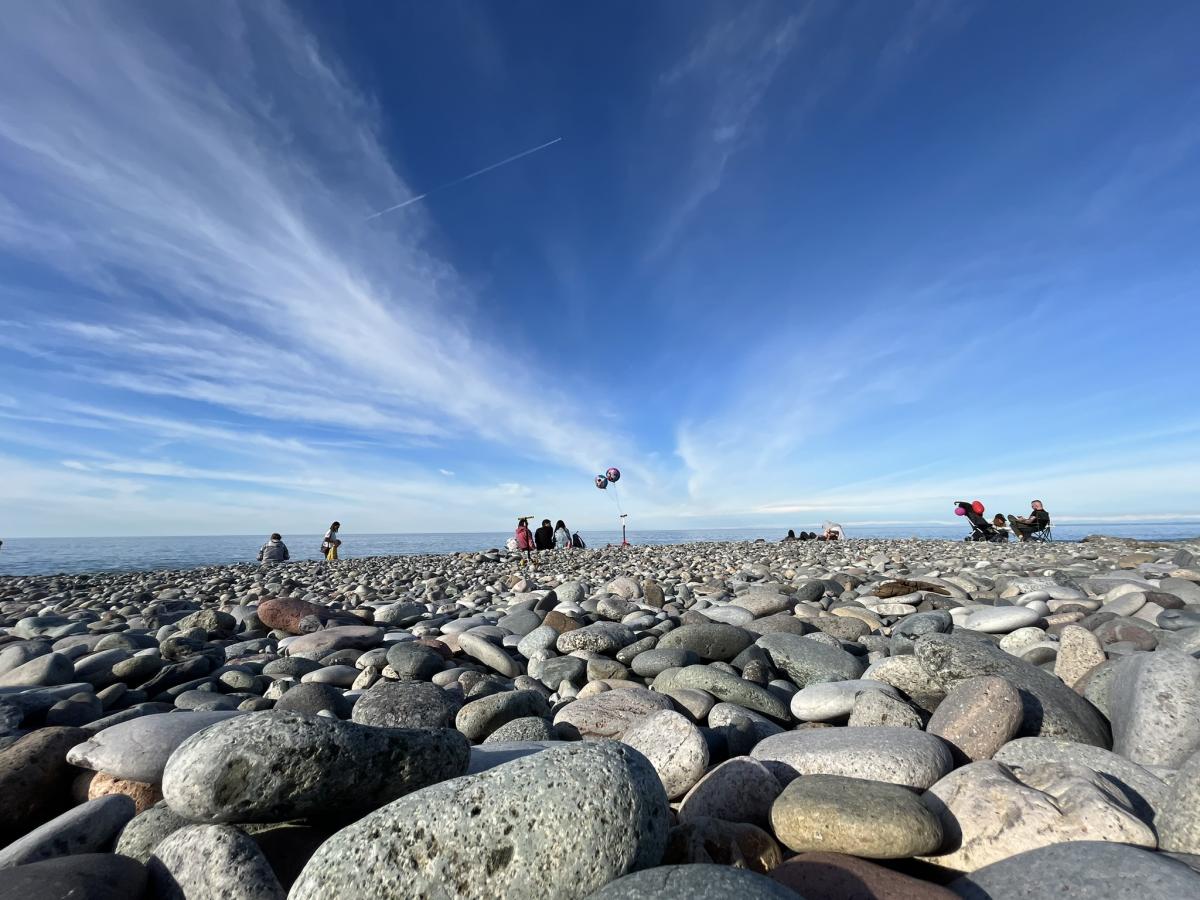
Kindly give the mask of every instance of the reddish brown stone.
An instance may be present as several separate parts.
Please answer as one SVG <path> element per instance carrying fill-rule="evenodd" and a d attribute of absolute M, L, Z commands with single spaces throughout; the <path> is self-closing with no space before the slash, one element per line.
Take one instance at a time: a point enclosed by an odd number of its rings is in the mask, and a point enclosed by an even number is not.
<path fill-rule="evenodd" d="M 858 858 L 842 854 L 822 852 L 810 852 L 797 855 L 769 872 L 769 877 L 800 894 L 807 900 L 957 900 L 957 895 L 944 887 L 919 880 Z"/>
<path fill-rule="evenodd" d="M 158 785 L 118 778 L 106 773 L 97 773 L 90 783 L 87 794 L 87 799 L 92 800 L 111 795 L 120 794 L 130 797 L 135 803 L 136 812 L 140 814 L 164 798 Z"/>
<path fill-rule="evenodd" d="M 327 608 L 295 598 L 276 598 L 261 602 L 257 608 L 258 619 L 268 628 L 283 630 L 290 634 L 301 634 L 300 623 L 305 617 L 316 616 L 322 623 L 328 619 L 330 613 Z"/>
<path fill-rule="evenodd" d="M 546 614 L 543 624 L 552 627 L 561 634 L 582 627 L 582 623 L 558 611 L 552 610 Z"/>

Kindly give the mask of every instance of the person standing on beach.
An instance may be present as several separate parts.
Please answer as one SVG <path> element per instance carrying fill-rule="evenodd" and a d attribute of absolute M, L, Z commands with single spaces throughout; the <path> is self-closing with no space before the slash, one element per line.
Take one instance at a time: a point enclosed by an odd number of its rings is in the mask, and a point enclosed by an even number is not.
<path fill-rule="evenodd" d="M 535 548 L 534 537 L 528 526 L 527 519 L 523 518 L 518 520 L 514 535 L 516 542 L 518 551 L 524 554 L 526 560 L 532 562 L 532 553 Z"/>
<path fill-rule="evenodd" d="M 571 533 L 561 518 L 556 524 L 553 537 L 555 549 L 567 549 L 571 547 Z"/>
<path fill-rule="evenodd" d="M 342 543 L 338 536 L 340 528 L 340 522 L 334 521 L 325 535 L 321 545 L 321 549 L 326 560 L 338 560 L 338 549 Z"/>
<path fill-rule="evenodd" d="M 279 533 L 272 533 L 268 542 L 263 544 L 258 552 L 257 559 L 264 563 L 281 562 L 286 561 L 290 558 L 290 554 Z"/>

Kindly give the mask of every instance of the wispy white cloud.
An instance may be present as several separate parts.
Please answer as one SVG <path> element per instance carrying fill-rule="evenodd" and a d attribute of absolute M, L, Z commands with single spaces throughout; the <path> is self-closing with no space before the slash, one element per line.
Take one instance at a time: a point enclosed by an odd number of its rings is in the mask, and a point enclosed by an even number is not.
<path fill-rule="evenodd" d="M 671 93 L 684 92 L 689 98 L 704 97 L 683 195 L 673 206 L 649 255 L 655 258 L 668 250 L 707 198 L 719 190 L 731 159 L 746 145 L 748 127 L 761 106 L 780 69 L 796 47 L 814 5 L 806 4 L 800 11 L 779 20 L 763 4 L 746 4 L 736 15 L 713 22 L 683 58 L 659 77 L 660 90 L 667 95 L 661 102 L 669 104 Z"/>
<path fill-rule="evenodd" d="M 412 209 L 369 227 L 362 222 L 381 198 L 409 194 L 376 134 L 370 102 L 354 90 L 282 4 L 176 9 L 192 32 L 189 53 L 179 52 L 164 35 L 172 23 L 141 21 L 134 9 L 42 4 L 9 10 L 0 40 L 0 173 L 6 186 L 0 208 L 0 247 L 58 269 L 82 288 L 55 318 L 26 316 L 33 338 L 22 342 L 24 352 L 52 353 L 81 379 L 155 397 L 180 398 L 267 419 L 298 421 L 427 440 L 462 434 L 585 468 L 606 457 L 614 438 L 597 431 L 566 397 L 542 391 L 538 404 L 526 403 L 503 383 L 508 358 L 466 323 L 469 294 L 452 269 L 431 250 L 429 221 Z"/>

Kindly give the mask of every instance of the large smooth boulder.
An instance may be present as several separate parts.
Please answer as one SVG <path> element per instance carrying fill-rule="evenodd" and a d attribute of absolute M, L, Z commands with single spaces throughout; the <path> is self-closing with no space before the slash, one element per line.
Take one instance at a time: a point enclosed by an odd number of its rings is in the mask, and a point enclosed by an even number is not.
<path fill-rule="evenodd" d="M 981 676 L 1001 676 L 1022 692 L 1023 708 L 1022 722 L 1016 736 L 1059 736 L 1105 748 L 1111 747 L 1111 737 L 1107 721 L 1095 707 L 1052 674 L 1013 657 L 985 639 L 952 633 L 924 635 L 914 644 L 914 653 L 922 667 L 948 691 L 964 681 Z"/>
<path fill-rule="evenodd" d="M 389 728 L 429 728 L 452 727 L 461 702 L 456 696 L 436 685 L 425 682 L 401 682 L 379 681 L 355 701 L 350 720 L 358 724 Z"/>
<path fill-rule="evenodd" d="M 1050 844 L 1091 838 L 1154 848 L 1157 843 L 1153 829 L 1134 814 L 1114 787 L 1099 775 L 1083 767 L 1052 762 L 1014 770 L 987 759 L 956 770 L 930 788 L 923 799 L 938 813 L 946 833 L 945 852 L 929 856 L 928 860 L 946 868 L 969 872 L 1025 851 Z"/>
<path fill-rule="evenodd" d="M 67 757 L 72 764 L 95 771 L 104 772 L 122 779 L 146 783 L 159 783 L 162 779 L 163 771 L 170 756 L 187 738 L 211 726 L 243 714 L 237 711 L 193 711 L 142 716 L 104 729 L 73 747 Z"/>
<path fill-rule="evenodd" d="M 657 711 L 671 709 L 672 705 L 669 697 L 641 688 L 621 688 L 574 701 L 562 707 L 555 715 L 553 721 L 559 731 L 571 737 L 578 736 L 587 739 L 618 739 L 631 727 Z"/>
<path fill-rule="evenodd" d="M 900 859 L 936 851 L 942 844 L 943 829 L 938 817 L 922 802 L 920 796 L 904 786 L 876 781 L 832 775 L 806 775 L 792 781 L 774 802 L 771 811 L 772 830 L 780 841 L 794 851 L 803 852 L 819 849 L 875 859 Z"/>
<path fill-rule="evenodd" d="M 1114 737 L 1113 750 L 1138 764 L 1177 767 L 1200 748 L 1200 660 L 1176 650 L 1163 649 L 1148 653 L 1138 653 L 1117 665 L 1109 694 L 1109 704 Z"/>
<path fill-rule="evenodd" d="M 783 788 L 762 762 L 747 756 L 739 756 L 726 761 L 705 774 L 684 797 L 678 808 L 678 820 L 684 822 L 699 818 L 715 818 L 732 822 L 744 822 L 760 826 L 769 825 L 771 807 Z"/>
<path fill-rule="evenodd" d="M 163 778 L 163 794 L 172 809 L 197 822 L 276 822 L 322 815 L 345 819 L 364 814 L 398 797 L 465 772 L 471 755 L 467 740 L 452 729 L 385 729 L 287 712 L 270 711 L 243 715 L 219 724 L 188 739 L 170 757 Z"/>
<path fill-rule="evenodd" d="M 670 710 L 663 710 L 652 714 L 627 730 L 621 740 L 640 752 L 648 759 L 658 774 L 669 799 L 674 800 L 688 792 L 704 774 L 709 762 L 708 744 L 700 730 L 681 714 Z"/>
<path fill-rule="evenodd" d="M 683 625 L 669 632 L 661 638 L 655 646 L 659 649 L 677 649 L 691 651 L 704 660 L 713 661 L 731 661 L 754 641 L 754 635 L 737 626 L 715 622 L 707 624 Z"/>
<path fill-rule="evenodd" d="M 1144 821 L 1152 823 L 1167 803 L 1170 789 L 1164 781 L 1143 767 L 1113 752 L 1060 738 L 1042 737 L 1019 738 L 1002 746 L 992 757 L 995 761 L 1010 767 L 1030 768 L 1046 763 L 1060 763 L 1085 767 L 1106 777 L 1120 792 L 1129 807 Z"/>
<path fill-rule="evenodd" d="M 829 774 L 898 784 L 917 789 L 925 789 L 946 775 L 953 767 L 952 755 L 947 745 L 939 738 L 914 729 L 886 727 L 804 729 L 781 733 L 767 738 L 754 747 L 751 755 L 765 764 L 782 782 L 800 775 Z"/>
<path fill-rule="evenodd" d="M 991 758 L 996 751 L 1016 735 L 1024 718 L 1024 703 L 1018 689 L 1005 679 L 998 676 L 981 676 L 957 682 L 930 717 L 926 730 L 941 737 L 956 748 L 965 759 L 972 761 Z"/>
<path fill-rule="evenodd" d="M 22 737 L 0 753 L 0 846 L 43 823 L 69 804 L 71 782 L 79 771 L 67 762 L 69 749 L 89 736 L 84 730 L 72 727 L 46 727 Z"/>
<path fill-rule="evenodd" d="M 802 688 L 810 684 L 858 679 L 862 676 L 865 666 L 862 660 L 841 648 L 827 645 L 811 638 L 783 632 L 764 634 L 758 639 L 757 646 L 763 649 L 774 666 L 787 674 L 794 683 Z"/>
<path fill-rule="evenodd" d="M 652 765 L 636 750 L 615 742 L 588 742 L 550 748 L 472 776 L 454 779 L 393 802 L 340 831 L 318 849 L 291 890 L 291 900 L 323 900 L 330 897 L 368 896 L 382 900 L 445 895 L 481 898 L 581 898 L 629 872 L 655 865 L 663 856 L 669 824 L 668 802 Z"/>

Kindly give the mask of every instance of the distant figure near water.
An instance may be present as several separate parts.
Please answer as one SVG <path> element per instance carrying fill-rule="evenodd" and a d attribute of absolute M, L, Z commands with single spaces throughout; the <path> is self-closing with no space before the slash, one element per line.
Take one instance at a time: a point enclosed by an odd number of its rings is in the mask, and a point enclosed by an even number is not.
<path fill-rule="evenodd" d="M 338 560 L 338 549 L 342 543 L 338 536 L 340 528 L 340 522 L 334 521 L 325 535 L 321 545 L 321 550 L 326 560 Z"/>
<path fill-rule="evenodd" d="M 790 542 L 799 540 L 796 535 L 793 529 L 789 529 L 785 537 L 780 542 Z"/>
<path fill-rule="evenodd" d="M 270 535 L 269 541 L 260 547 L 257 556 L 258 560 L 265 563 L 286 561 L 290 559 L 290 554 L 279 533 L 274 533 Z"/>

